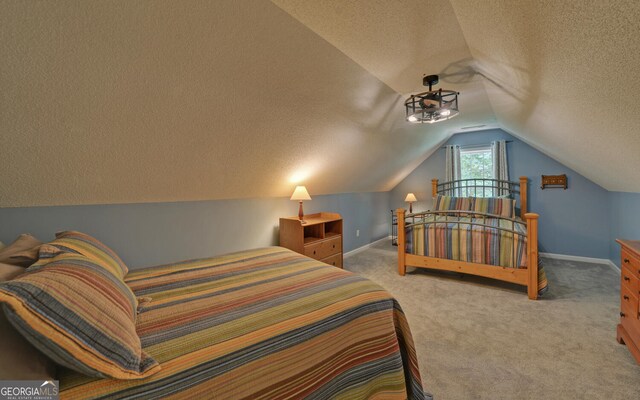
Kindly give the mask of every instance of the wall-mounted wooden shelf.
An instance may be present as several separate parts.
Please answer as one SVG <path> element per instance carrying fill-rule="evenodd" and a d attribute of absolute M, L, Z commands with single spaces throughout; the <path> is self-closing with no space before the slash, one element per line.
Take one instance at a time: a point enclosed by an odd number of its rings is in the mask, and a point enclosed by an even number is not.
<path fill-rule="evenodd" d="M 567 188 L 567 178 L 566 173 L 562 175 L 542 175 L 541 180 L 541 189 L 550 188 L 563 188 L 565 191 Z"/>

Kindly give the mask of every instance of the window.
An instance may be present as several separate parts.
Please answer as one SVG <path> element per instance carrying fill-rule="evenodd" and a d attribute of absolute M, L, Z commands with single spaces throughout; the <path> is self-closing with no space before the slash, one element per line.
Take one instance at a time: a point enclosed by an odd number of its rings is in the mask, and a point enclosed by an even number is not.
<path fill-rule="evenodd" d="M 468 149 L 461 149 L 460 153 L 461 171 L 461 179 L 489 179 L 493 178 L 492 152 L 490 146 L 476 147 Z M 480 187 L 476 188 L 462 188 L 463 196 L 486 197 L 491 197 L 493 194 L 493 188 L 488 188 L 484 189 Z M 481 186 L 485 183 L 478 180 L 477 185 Z M 471 181 L 468 185 L 475 185 Z"/>

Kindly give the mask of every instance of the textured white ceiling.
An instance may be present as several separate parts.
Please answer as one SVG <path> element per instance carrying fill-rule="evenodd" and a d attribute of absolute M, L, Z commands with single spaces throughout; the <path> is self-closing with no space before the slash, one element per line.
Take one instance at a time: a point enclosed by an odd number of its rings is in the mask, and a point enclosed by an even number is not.
<path fill-rule="evenodd" d="M 402 94 L 418 91 L 421 74 L 440 73 L 442 85 L 461 91 L 461 115 L 468 119 L 458 126 L 483 124 L 501 127 L 609 190 L 640 192 L 640 175 L 635 172 L 640 166 L 640 105 L 637 100 L 640 84 L 640 1 L 471 0 L 410 0 L 342 1 L 272 0 L 396 91 Z"/>
<path fill-rule="evenodd" d="M 610 190 L 639 191 L 640 108 L 636 100 L 640 83 L 640 2 L 417 0 L 295 1 L 291 0 L 111 2 L 91 1 L 26 2 L 0 1 L 0 193 L 0 207 L 43 205 L 175 201 L 289 195 L 295 183 L 306 184 L 312 194 L 389 190 L 454 132 L 467 125 L 498 125 Z M 440 73 L 442 87 L 460 90 L 461 117 L 440 124 L 424 126 L 404 123 L 402 102 L 407 93 L 422 90 L 422 74 Z"/>
<path fill-rule="evenodd" d="M 437 87 L 461 91 L 460 106 L 464 111 L 457 120 L 451 121 L 447 126 L 437 125 L 432 128 L 450 134 L 461 127 L 480 124 L 495 125 L 495 118 L 481 78 L 473 69 L 474 62 L 449 0 L 324 0 L 320 1 L 298 0 L 271 0 L 278 5 L 401 95 L 403 100 L 410 94 L 427 90 L 422 84 L 423 75 L 437 74 L 441 77 Z"/>
<path fill-rule="evenodd" d="M 477 67 L 486 77 L 485 86 L 499 124 L 506 130 L 609 190 L 640 192 L 640 101 L 640 1 L 571 1 L 451 0 Z"/>
<path fill-rule="evenodd" d="M 389 190 L 447 136 L 444 132 L 404 124 L 401 96 L 323 39 L 269 1 L 124 2 L 79 1 L 34 2 L 10 1 L 0 2 L 0 166 L 0 207 L 21 206 L 170 201 L 279 196 L 289 196 L 296 183 L 306 184 L 311 194 Z"/>

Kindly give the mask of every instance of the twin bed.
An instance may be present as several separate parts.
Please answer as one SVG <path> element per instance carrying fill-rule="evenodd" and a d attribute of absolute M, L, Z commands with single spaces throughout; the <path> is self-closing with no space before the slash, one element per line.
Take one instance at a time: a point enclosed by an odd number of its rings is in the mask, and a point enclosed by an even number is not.
<path fill-rule="evenodd" d="M 392 399 L 423 398 L 421 382 L 413 343 L 406 319 L 398 303 L 383 289 L 369 280 L 279 247 L 272 247 L 230 254 L 225 256 L 133 271 L 127 275 L 126 281 L 137 296 L 150 297 L 151 301 L 139 308 L 137 328 L 144 350 L 161 364 L 161 371 L 141 381 L 91 378 L 70 370 L 64 370 L 60 377 L 62 398 L 218 398 L 222 399 L 341 398 L 347 399 L 376 397 Z"/>
<path fill-rule="evenodd" d="M 520 177 L 519 183 L 492 179 L 468 179 L 439 183 L 437 179 L 432 180 L 433 210 L 409 214 L 403 209 L 397 209 L 398 255 L 398 273 L 405 276 L 407 266 L 452 271 L 481 276 L 526 286 L 529 299 L 535 299 L 546 291 L 547 283 L 544 271 L 539 265 L 538 250 L 538 214 L 527 212 L 527 177 Z M 518 213 L 516 197 L 520 200 Z M 495 197 L 484 197 L 492 194 L 500 194 Z"/>
<path fill-rule="evenodd" d="M 414 346 L 407 320 L 398 302 L 385 290 L 370 280 L 280 247 L 270 247 L 132 271 L 108 248 L 89 236 L 78 232 L 68 232 L 40 248 L 40 259 L 17 278 L 0 283 L 0 298 L 9 319 L 19 332 L 42 352 L 66 367 L 57 367 L 61 399 L 294 399 L 362 399 L 366 398 L 405 399 L 432 398 L 423 389 Z M 117 353 L 123 342 L 116 333 L 130 323 L 139 338 L 138 357 L 123 360 Z M 114 318 L 124 314 L 117 326 Z M 104 302 L 112 305 L 96 310 Z"/>

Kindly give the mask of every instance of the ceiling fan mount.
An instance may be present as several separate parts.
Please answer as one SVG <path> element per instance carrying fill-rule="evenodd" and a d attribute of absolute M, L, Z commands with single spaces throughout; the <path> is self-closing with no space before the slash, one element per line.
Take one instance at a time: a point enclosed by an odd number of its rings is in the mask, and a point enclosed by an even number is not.
<path fill-rule="evenodd" d="M 438 84 L 439 82 L 439 76 L 437 75 L 427 75 L 423 77 L 423 86 L 427 86 L 429 87 L 429 91 L 432 91 L 432 86 Z"/>

